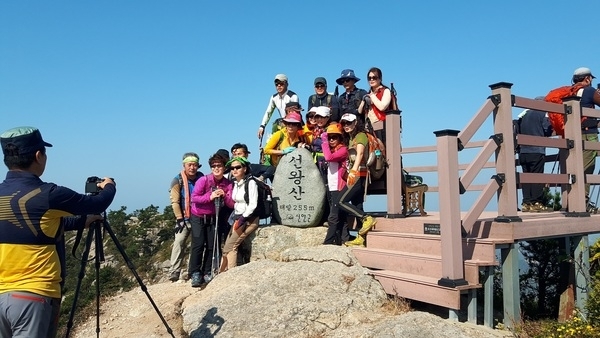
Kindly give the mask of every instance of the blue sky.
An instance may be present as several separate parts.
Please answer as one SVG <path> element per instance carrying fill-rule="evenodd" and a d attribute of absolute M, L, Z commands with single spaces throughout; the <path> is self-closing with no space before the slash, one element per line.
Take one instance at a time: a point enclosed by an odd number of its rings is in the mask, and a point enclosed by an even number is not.
<path fill-rule="evenodd" d="M 375 65 L 383 70 L 384 83 L 394 82 L 404 119 L 403 146 L 434 145 L 434 130 L 463 128 L 490 93 L 488 85 L 502 81 L 513 82 L 516 95 L 534 97 L 569 82 L 574 69 L 584 65 L 600 73 L 597 19 L 582 14 L 600 12 L 600 1 L 545 2 L 501 1 L 454 2 L 444 1 L 381 1 L 377 2 L 325 1 L 280 2 L 270 1 L 4 1 L 0 2 L 0 130 L 22 125 L 37 126 L 54 147 L 48 151 L 49 163 L 43 179 L 81 191 L 88 176 L 115 177 L 119 189 L 111 210 L 126 205 L 130 211 L 153 204 L 162 208 L 168 204 L 169 180 L 180 170 L 181 154 L 192 150 L 200 154 L 204 172 L 208 172 L 207 158 L 219 148 L 229 149 L 234 142 L 246 142 L 252 151 L 251 161 L 258 161 L 258 142 L 256 132 L 270 95 L 274 93 L 273 80 L 276 73 L 286 73 L 303 106 L 313 91 L 313 79 L 325 75 L 331 92 L 342 68 L 352 68 L 362 80 L 357 85 L 364 89 L 367 69 Z M 407 166 L 435 164 L 415 156 L 404 158 Z M 371 198 L 371 206 L 384 200 Z"/>

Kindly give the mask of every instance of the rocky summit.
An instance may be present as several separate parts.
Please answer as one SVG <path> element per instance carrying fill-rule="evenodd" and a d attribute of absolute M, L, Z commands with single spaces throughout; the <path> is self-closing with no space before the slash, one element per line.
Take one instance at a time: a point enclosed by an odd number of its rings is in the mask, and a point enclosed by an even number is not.
<path fill-rule="evenodd" d="M 149 286 L 149 291 L 176 337 L 411 337 L 475 337 L 508 337 L 507 332 L 495 331 L 479 326 L 448 321 L 428 313 L 414 312 L 399 314 L 388 311 L 390 301 L 379 283 L 360 266 L 349 248 L 326 245 L 309 247 L 296 247 L 284 249 L 280 252 L 268 254 L 272 259 L 258 259 L 219 275 L 203 289 L 194 289 L 184 282 L 171 283 L 167 282 Z M 170 337 L 165 327 L 140 288 L 129 291 L 102 302 L 100 337 Z M 73 337 L 95 337 L 95 317 L 93 316 L 75 330 Z"/>

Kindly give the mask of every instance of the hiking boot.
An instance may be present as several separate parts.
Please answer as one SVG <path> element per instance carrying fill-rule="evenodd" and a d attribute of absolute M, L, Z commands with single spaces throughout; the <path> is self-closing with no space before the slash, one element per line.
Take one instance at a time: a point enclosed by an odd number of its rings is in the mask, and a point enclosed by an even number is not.
<path fill-rule="evenodd" d="M 363 236 L 359 235 L 357 235 L 357 236 L 354 240 L 350 241 L 344 243 L 345 246 L 349 247 L 356 246 L 362 247 L 366 246 L 364 244 L 365 240 Z"/>
<path fill-rule="evenodd" d="M 360 230 L 358 232 L 359 235 L 364 235 L 377 223 L 376 219 L 369 215 L 366 216 L 362 218 L 362 226 Z"/>
<path fill-rule="evenodd" d="M 539 202 L 536 202 L 530 206 L 530 208 L 529 212 L 549 212 L 553 211 L 552 208 L 546 206 Z"/>
<path fill-rule="evenodd" d="M 213 277 L 210 277 L 212 276 L 208 274 L 203 276 L 204 283 L 208 284 L 211 280 L 212 282 Z"/>
<path fill-rule="evenodd" d="M 202 283 L 203 280 L 201 275 L 200 272 L 194 272 L 192 275 L 191 282 L 191 286 L 194 287 L 199 287 L 203 284 Z"/>
<path fill-rule="evenodd" d="M 521 207 L 521 211 L 524 212 L 530 212 L 532 207 L 532 205 L 528 203 L 522 203 Z"/>
<path fill-rule="evenodd" d="M 170 273 L 169 280 L 172 282 L 176 282 L 178 281 L 180 276 L 179 272 L 175 272 L 177 271 Z"/>

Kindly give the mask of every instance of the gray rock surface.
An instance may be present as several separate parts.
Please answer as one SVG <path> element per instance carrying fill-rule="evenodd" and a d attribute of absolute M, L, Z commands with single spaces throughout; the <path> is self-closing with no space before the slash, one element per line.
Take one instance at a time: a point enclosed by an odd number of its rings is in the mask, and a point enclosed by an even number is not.
<path fill-rule="evenodd" d="M 183 329 L 193 337 L 207 337 L 218 332 L 219 337 L 262 337 L 311 336 L 323 334 L 342 327 L 350 327 L 383 318 L 377 311 L 388 298 L 380 284 L 365 272 L 347 248 L 331 246 L 309 248 L 292 248 L 285 251 L 281 255 L 285 262 L 266 260 L 256 261 L 219 275 L 200 293 L 188 297 L 183 304 Z"/>
<path fill-rule="evenodd" d="M 276 260 L 281 260 L 281 253 L 287 249 L 297 247 L 312 247 L 319 246 L 323 243 L 327 229 L 326 227 L 299 228 L 295 228 L 279 225 L 260 226 L 257 231 L 253 233 L 247 241 L 251 246 L 251 260 L 267 259 Z"/>
<path fill-rule="evenodd" d="M 274 177 L 273 190 L 273 208 L 274 218 L 281 224 L 296 227 L 311 227 L 319 224 L 323 213 L 323 209 L 326 198 L 326 189 L 318 169 L 313 161 L 311 152 L 303 148 L 299 148 L 288 154 L 283 156 L 277 167 Z"/>

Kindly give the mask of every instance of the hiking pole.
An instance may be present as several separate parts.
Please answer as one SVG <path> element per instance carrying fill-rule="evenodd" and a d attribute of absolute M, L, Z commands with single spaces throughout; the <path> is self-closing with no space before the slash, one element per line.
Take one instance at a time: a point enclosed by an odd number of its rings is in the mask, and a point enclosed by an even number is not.
<path fill-rule="evenodd" d="M 218 274 L 218 270 L 220 266 L 219 262 L 220 260 L 218 253 L 220 251 L 220 247 L 218 237 L 218 233 L 219 217 L 222 197 L 214 198 L 215 208 L 215 223 L 214 228 L 213 249 L 213 253 L 211 265 L 211 280 Z"/>

